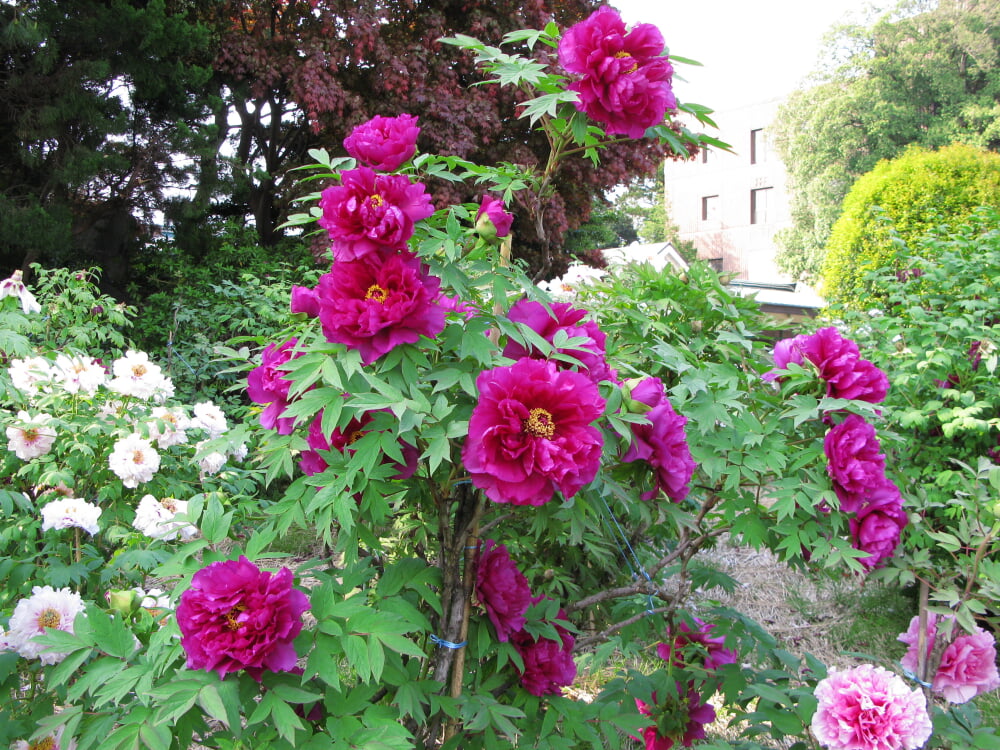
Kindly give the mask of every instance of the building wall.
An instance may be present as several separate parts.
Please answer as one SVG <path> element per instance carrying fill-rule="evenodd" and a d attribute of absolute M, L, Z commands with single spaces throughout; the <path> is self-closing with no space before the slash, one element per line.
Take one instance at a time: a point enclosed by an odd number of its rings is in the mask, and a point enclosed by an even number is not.
<path fill-rule="evenodd" d="M 712 150 L 686 162 L 667 162 L 665 166 L 665 191 L 669 216 L 678 225 L 680 239 L 692 241 L 698 249 L 698 258 L 712 261 L 718 270 L 734 274 L 735 278 L 749 281 L 776 282 L 790 280 L 779 272 L 774 262 L 776 247 L 773 241 L 774 232 L 790 225 L 789 201 L 786 187 L 787 177 L 784 166 L 768 142 L 769 128 L 782 100 L 773 100 L 713 114 L 720 131 L 709 133 L 732 146 L 734 153 Z"/>

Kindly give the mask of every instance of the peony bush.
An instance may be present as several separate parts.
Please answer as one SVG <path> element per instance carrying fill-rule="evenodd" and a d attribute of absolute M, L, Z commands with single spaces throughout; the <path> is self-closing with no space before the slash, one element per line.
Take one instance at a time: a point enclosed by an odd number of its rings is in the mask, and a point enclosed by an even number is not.
<path fill-rule="evenodd" d="M 0 606 L 9 616 L 0 635 L 1 741 L 92 748 L 440 748 L 692 746 L 726 708 L 750 749 L 815 740 L 829 748 L 914 749 L 928 738 L 932 711 L 919 690 L 877 665 L 829 675 L 818 660 L 785 653 L 759 625 L 703 595 L 738 584 L 697 556 L 723 538 L 774 550 L 786 562 L 836 575 L 882 576 L 913 519 L 880 436 L 888 379 L 837 326 L 772 346 L 765 319 L 703 267 L 681 277 L 648 268 L 614 269 L 570 300 L 555 301 L 512 260 L 518 231 L 505 206 L 547 194 L 553 172 L 581 154 L 595 160 L 623 138 L 661 139 L 682 159 L 710 142 L 678 121 L 680 111 L 707 122 L 708 109 L 678 102 L 671 88 L 672 66 L 660 32 L 646 24 L 628 30 L 615 11 L 604 7 L 577 26 L 511 33 L 499 49 L 465 36 L 443 41 L 467 49 L 497 85 L 518 85 L 527 93 L 521 110 L 552 146 L 547 165 L 490 167 L 419 151 L 419 121 L 405 113 L 364 122 L 345 140 L 343 157 L 316 150 L 306 183 L 320 188 L 289 221 L 329 242 L 329 272 L 290 291 L 288 326 L 243 364 L 249 408 L 243 425 L 210 402 L 177 403 L 163 368 L 122 341 L 115 355 L 56 350 L 39 330 L 56 303 L 41 293 L 33 306 L 13 278 L 1 312 L 16 323 L 2 380 L 8 441 L 1 564 L 14 573 Z M 938 664 L 951 691 L 985 690 L 982 635 L 973 632 Z M 479 204 L 433 206 L 425 182 L 473 179 L 486 193 Z M 292 562 L 281 543 L 299 529 L 318 542 Z M 576 686 L 586 675 L 602 675 L 596 696 Z M 78 358 L 71 367 L 56 366 L 60 354 Z"/>

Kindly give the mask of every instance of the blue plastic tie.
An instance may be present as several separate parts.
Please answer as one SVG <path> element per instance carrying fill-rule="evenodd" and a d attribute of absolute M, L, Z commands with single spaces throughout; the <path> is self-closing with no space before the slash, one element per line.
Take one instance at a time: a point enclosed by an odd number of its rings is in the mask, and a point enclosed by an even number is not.
<path fill-rule="evenodd" d="M 911 672 L 910 670 L 904 669 L 903 671 L 905 676 L 914 682 L 925 688 L 932 688 L 932 684 L 924 681 L 918 678 L 915 673 Z"/>
<path fill-rule="evenodd" d="M 459 649 L 464 647 L 467 643 L 467 641 L 463 641 L 459 643 L 456 643 L 442 639 L 431 633 L 430 640 L 439 646 L 451 649 Z"/>

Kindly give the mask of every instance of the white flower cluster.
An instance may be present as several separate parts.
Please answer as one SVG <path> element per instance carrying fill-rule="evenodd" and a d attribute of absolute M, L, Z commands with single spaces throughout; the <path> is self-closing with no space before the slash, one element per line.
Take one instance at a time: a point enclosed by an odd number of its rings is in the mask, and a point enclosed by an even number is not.
<path fill-rule="evenodd" d="M 171 540 L 179 538 L 183 541 L 188 541 L 197 535 L 198 529 L 189 523 L 175 519 L 179 515 L 186 515 L 188 508 L 188 502 L 170 498 L 159 500 L 148 494 L 141 499 L 136 511 L 136 516 L 133 522 L 134 527 L 147 536 L 153 539 Z"/>
<path fill-rule="evenodd" d="M 606 274 L 602 270 L 582 264 L 574 264 L 569 267 L 564 275 L 548 281 L 540 282 L 539 287 L 546 291 L 553 300 L 561 302 L 571 301 L 575 298 L 580 287 L 589 283 L 600 280 Z"/>

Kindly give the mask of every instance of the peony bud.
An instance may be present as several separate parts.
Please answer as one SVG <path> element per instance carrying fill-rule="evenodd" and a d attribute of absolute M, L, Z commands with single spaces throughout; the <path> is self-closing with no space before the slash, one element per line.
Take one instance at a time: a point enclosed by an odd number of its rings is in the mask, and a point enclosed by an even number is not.
<path fill-rule="evenodd" d="M 514 216 L 505 210 L 503 202 L 488 195 L 484 195 L 477 215 L 475 228 L 478 234 L 485 240 L 489 241 L 505 237 L 509 234 Z"/>

